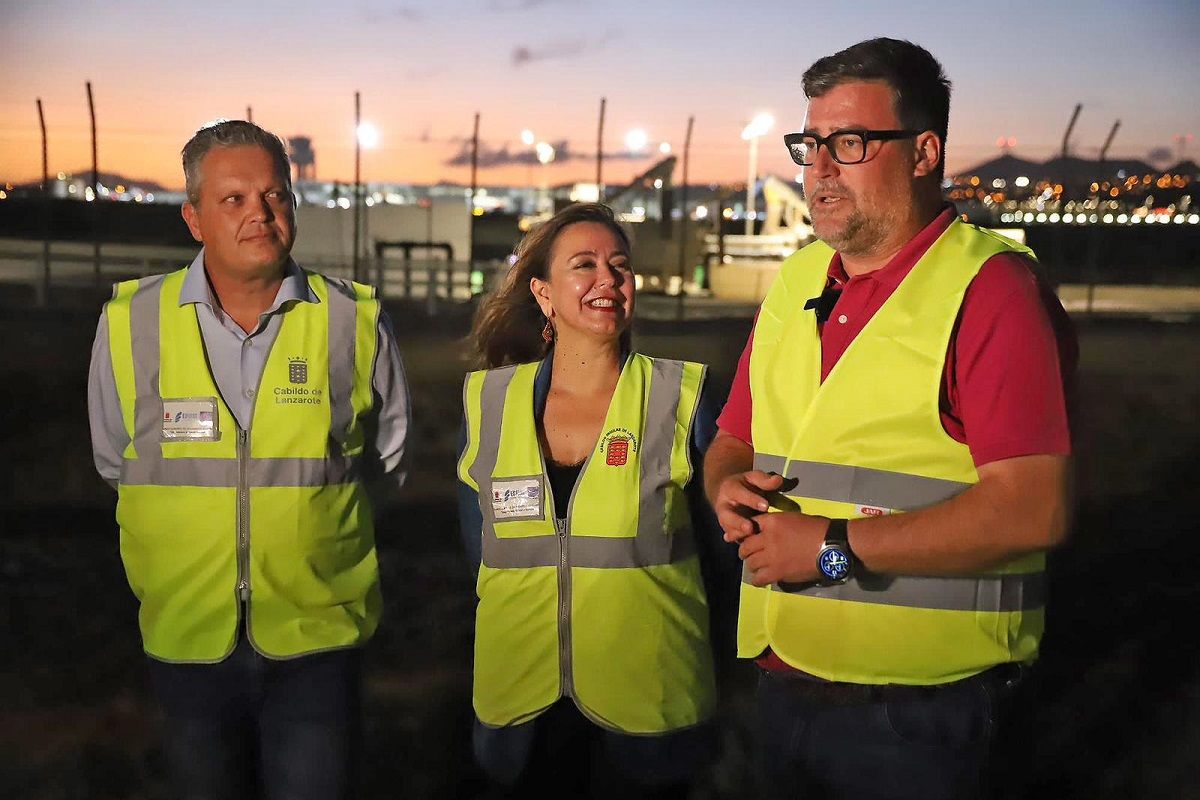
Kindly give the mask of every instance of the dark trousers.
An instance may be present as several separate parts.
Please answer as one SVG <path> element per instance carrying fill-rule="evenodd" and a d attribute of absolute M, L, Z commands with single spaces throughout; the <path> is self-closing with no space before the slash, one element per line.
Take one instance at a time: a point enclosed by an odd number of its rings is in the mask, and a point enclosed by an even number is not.
<path fill-rule="evenodd" d="M 697 753 L 708 751 L 710 732 L 707 728 L 672 737 L 640 737 L 641 742 L 625 741 L 634 737 L 613 736 L 583 716 L 571 700 L 564 698 L 528 724 L 523 732 L 532 737 L 526 742 L 509 741 L 504 747 L 498 738 L 491 743 L 500 750 L 513 750 L 505 757 L 525 759 L 523 767 L 512 782 L 501 783 L 494 778 L 487 797 L 520 799 L 546 797 L 568 800 L 593 798 L 597 800 L 686 800 L 691 790 L 691 781 L 672 774 L 679 771 L 674 764 L 663 764 L 655 770 L 655 762 L 673 755 L 690 766 Z M 477 727 L 477 748 L 480 744 L 479 734 L 487 732 Z"/>
<path fill-rule="evenodd" d="M 361 656 L 357 649 L 338 650 L 285 660 L 271 660 L 256 652 L 243 636 L 231 656 L 216 664 L 169 664 L 151 659 L 149 672 L 165 718 L 164 745 L 176 797 L 191 800 L 241 799 L 258 797 L 291 800 L 348 798 L 354 796 L 354 756 L 360 748 Z"/>
<path fill-rule="evenodd" d="M 997 719 L 1020 673 L 1015 666 L 936 688 L 912 687 L 864 688 L 822 684 L 792 676 L 761 671 L 757 692 L 759 720 L 758 751 L 766 798 L 885 800 L 954 800 L 983 797 Z"/>

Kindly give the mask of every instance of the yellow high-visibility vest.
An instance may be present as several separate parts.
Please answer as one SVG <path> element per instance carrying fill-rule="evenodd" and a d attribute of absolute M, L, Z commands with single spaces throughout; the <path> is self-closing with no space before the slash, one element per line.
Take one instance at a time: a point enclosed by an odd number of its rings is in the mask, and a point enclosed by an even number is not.
<path fill-rule="evenodd" d="M 955 220 L 927 252 L 849 346 L 822 384 L 821 347 L 814 314 L 803 309 L 804 301 L 823 292 L 833 251 L 822 242 L 811 244 L 786 260 L 759 313 L 750 362 L 755 466 L 798 481 L 775 506 L 797 503 L 805 514 L 850 519 L 919 509 L 949 499 L 979 481 L 968 447 L 947 435 L 939 418 L 939 394 L 948 344 L 968 285 L 988 258 L 1001 252 L 1031 252 L 1006 238 Z M 861 574 L 839 587 L 753 587 L 743 573 L 738 636 L 739 657 L 754 658 L 768 646 L 789 665 L 825 679 L 861 683 L 937 684 L 970 676 L 997 664 L 1035 659 L 1044 623 L 1044 555 L 1037 552 L 979 575 L 948 577 Z"/>
<path fill-rule="evenodd" d="M 186 269 L 169 274 L 120 283 L 106 306 L 112 364 L 129 443 L 123 455 L 117 507 L 122 557 L 130 585 L 140 602 L 139 620 L 146 653 L 168 662 L 217 662 L 232 652 L 243 602 L 248 611 L 245 628 L 254 648 L 269 657 L 284 658 L 363 643 L 376 629 L 381 607 L 371 508 L 357 476 L 364 445 L 362 421 L 372 405 L 371 383 L 379 308 L 371 287 L 305 274 L 318 303 L 298 303 L 287 311 L 262 373 L 249 430 L 242 431 L 220 395 L 210 371 L 194 306 L 178 303 Z M 175 439 L 171 414 L 207 416 L 190 435 Z"/>
<path fill-rule="evenodd" d="M 586 716 L 605 728 L 630 733 L 657 734 L 696 725 L 714 714 L 715 702 L 707 605 L 684 488 L 693 475 L 688 445 L 705 369 L 702 365 L 632 355 L 627 359 L 605 418 L 601 437 L 583 467 L 563 522 L 558 523 L 538 437 L 534 409 L 535 363 L 470 373 L 463 388 L 468 442 L 459 464 L 460 480 L 477 490 L 483 519 L 482 562 L 478 579 L 473 699 L 476 715 L 486 725 L 498 727 L 521 723 L 539 715 L 561 697 L 569 696 Z"/>

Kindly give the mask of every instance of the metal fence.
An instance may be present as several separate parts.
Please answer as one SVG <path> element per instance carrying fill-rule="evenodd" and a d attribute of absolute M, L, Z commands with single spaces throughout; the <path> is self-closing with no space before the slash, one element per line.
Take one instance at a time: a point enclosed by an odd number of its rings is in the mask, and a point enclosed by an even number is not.
<path fill-rule="evenodd" d="M 98 263 L 91 251 L 75 244 L 57 243 L 51 247 L 47 258 L 40 243 L 15 241 L 0 244 L 0 298 L 43 306 L 53 306 L 108 293 L 113 282 L 172 271 L 190 262 L 196 251 L 173 248 L 123 248 L 106 245 Z M 464 302 L 487 289 L 503 262 L 470 263 L 440 259 L 376 258 L 363 261 L 365 273 L 360 279 L 375 285 L 381 298 L 423 300 L 432 312 L 441 304 Z M 335 277 L 352 278 L 352 268 L 348 260 L 304 259 L 304 268 Z"/>

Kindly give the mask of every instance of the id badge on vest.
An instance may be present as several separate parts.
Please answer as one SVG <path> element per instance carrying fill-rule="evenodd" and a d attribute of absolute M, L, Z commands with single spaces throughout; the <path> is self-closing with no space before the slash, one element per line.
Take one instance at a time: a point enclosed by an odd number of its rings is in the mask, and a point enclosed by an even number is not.
<path fill-rule="evenodd" d="M 542 478 L 536 477 L 495 480 L 491 484 L 493 517 L 496 521 L 544 519 L 542 507 Z"/>
<path fill-rule="evenodd" d="M 218 441 L 220 437 L 216 397 L 206 398 L 163 398 L 162 403 L 163 410 L 161 436 L 162 441 Z"/>

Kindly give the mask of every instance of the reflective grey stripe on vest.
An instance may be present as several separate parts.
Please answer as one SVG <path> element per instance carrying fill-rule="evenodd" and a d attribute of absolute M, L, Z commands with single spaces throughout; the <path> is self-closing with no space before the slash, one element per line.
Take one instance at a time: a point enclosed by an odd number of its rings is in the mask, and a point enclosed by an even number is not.
<path fill-rule="evenodd" d="M 138 458 L 124 460 L 120 482 L 125 485 L 236 487 L 238 483 L 238 462 L 236 458 L 163 458 L 160 445 L 162 402 L 159 392 L 161 284 L 165 276 L 142 279 L 130 302 L 130 323 L 136 399 L 135 404 L 134 445 Z M 330 286 L 329 320 L 330 372 L 329 391 L 333 424 L 332 436 L 337 443 L 344 440 L 353 412 L 351 404 L 356 303 Z M 319 486 L 350 482 L 358 478 L 358 459 L 337 453 L 325 458 L 252 458 L 248 463 L 248 482 L 250 486 Z M 339 354 L 349 351 L 350 361 L 339 358 Z"/>
<path fill-rule="evenodd" d="M 645 414 L 647 423 L 639 452 L 640 476 L 640 502 L 638 530 L 636 537 L 606 537 L 571 535 L 569 551 L 571 566 L 598 568 L 631 568 L 668 564 L 687 558 L 696 553 L 691 531 L 682 530 L 668 536 L 663 528 L 667 487 L 671 479 L 671 458 L 674 440 L 676 412 L 680 399 L 683 364 L 655 360 L 652 367 L 650 392 Z M 479 505 L 482 513 L 483 563 L 492 568 L 505 569 L 558 566 L 560 555 L 558 537 L 554 534 L 528 537 L 501 538 L 496 535 L 494 512 L 490 501 L 492 476 L 497 462 L 506 393 L 517 367 L 507 367 L 485 373 L 481 396 L 480 434 L 477 455 L 468 472 L 479 487 Z M 533 476 L 542 481 L 544 494 L 548 490 L 548 481 L 541 475 Z M 582 468 L 586 471 L 591 460 L 590 455 Z M 547 509 L 543 499 L 543 515 Z"/>
<path fill-rule="evenodd" d="M 328 358 L 331 425 L 331 438 L 340 445 L 344 443 L 352 421 L 353 411 L 351 398 L 356 362 L 356 301 L 342 292 L 341 287 L 335 280 L 325 279 L 329 306 L 328 343 Z M 353 287 L 348 287 L 349 292 L 353 292 Z"/>
<path fill-rule="evenodd" d="M 838 586 L 813 586 L 785 591 L 807 596 L 875 604 L 946 610 L 1005 612 L 1044 608 L 1046 589 L 1044 573 L 942 577 L 865 575 Z M 817 462 L 788 461 L 785 457 L 755 453 L 754 468 L 776 472 L 796 481 L 795 486 L 785 487 L 784 495 L 801 498 L 811 498 L 907 511 L 922 508 L 951 498 L 968 488 L 971 484 L 874 469 Z M 750 571 L 744 567 L 742 581 L 750 583 Z"/>
<path fill-rule="evenodd" d="M 782 493 L 792 497 L 821 499 L 893 510 L 909 511 L 929 506 L 948 499 L 971 487 L 969 483 L 930 478 L 890 471 L 809 461 L 788 461 L 785 457 L 767 454 L 754 453 L 754 468 L 777 473 L 797 482 L 792 486 L 785 485 Z"/>
<path fill-rule="evenodd" d="M 238 486 L 238 460 L 234 458 L 162 458 L 156 442 L 152 457 L 126 461 L 121 483 L 127 485 L 234 487 Z M 251 487 L 275 486 L 280 487 L 298 486 L 303 487 L 323 486 L 350 482 L 358 479 L 358 460 L 352 457 L 335 456 L 327 459 L 311 458 L 259 458 L 248 461 L 248 482 Z"/>
<path fill-rule="evenodd" d="M 943 610 L 994 612 L 1028 611 L 1045 607 L 1046 583 L 1044 573 L 963 577 L 932 577 L 865 575 L 838 586 L 816 586 L 788 592 L 806 596 L 884 605 Z"/>

